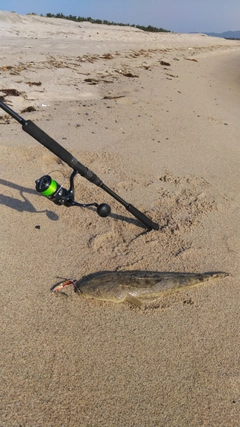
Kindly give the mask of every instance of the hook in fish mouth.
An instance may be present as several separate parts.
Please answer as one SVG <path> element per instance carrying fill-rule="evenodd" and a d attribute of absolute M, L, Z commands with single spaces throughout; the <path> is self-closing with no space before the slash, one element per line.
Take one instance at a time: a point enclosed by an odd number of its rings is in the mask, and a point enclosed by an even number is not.
<path fill-rule="evenodd" d="M 75 284 L 76 280 L 74 279 L 67 279 L 64 281 L 58 282 L 57 284 L 53 285 L 50 289 L 50 291 L 55 292 L 61 292 L 62 289 L 68 286 L 73 285 Z"/>

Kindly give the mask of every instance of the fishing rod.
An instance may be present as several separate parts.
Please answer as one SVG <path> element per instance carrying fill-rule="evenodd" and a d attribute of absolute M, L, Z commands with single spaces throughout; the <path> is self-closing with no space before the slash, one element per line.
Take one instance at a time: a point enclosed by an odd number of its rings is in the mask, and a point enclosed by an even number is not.
<path fill-rule="evenodd" d="M 18 114 L 2 101 L 0 99 L 0 107 L 7 113 L 22 125 L 22 129 L 39 142 L 63 161 L 71 167 L 73 171 L 70 177 L 70 189 L 66 190 L 48 175 L 46 175 L 36 180 L 36 191 L 53 201 L 55 204 L 67 206 L 77 206 L 84 207 L 93 206 L 97 207 L 97 212 L 100 216 L 105 217 L 109 215 L 111 211 L 110 206 L 104 203 L 99 205 L 96 203 L 80 204 L 74 200 L 74 178 L 78 173 L 83 177 L 97 186 L 101 188 L 121 204 L 146 227 L 149 231 L 153 229 L 158 231 L 159 225 L 155 223 L 143 213 L 129 203 L 124 200 L 102 182 L 95 173 L 82 164 L 69 152 L 30 120 L 26 120 Z"/>

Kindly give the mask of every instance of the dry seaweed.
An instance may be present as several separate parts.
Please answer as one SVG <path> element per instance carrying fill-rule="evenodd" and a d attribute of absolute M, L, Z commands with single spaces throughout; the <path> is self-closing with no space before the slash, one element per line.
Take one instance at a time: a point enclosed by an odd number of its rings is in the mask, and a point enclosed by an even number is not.
<path fill-rule="evenodd" d="M 102 54 L 104 55 L 100 58 L 107 59 L 113 59 L 114 58 L 112 54 L 108 53 L 106 54 Z"/>
<path fill-rule="evenodd" d="M 40 86 L 43 84 L 40 82 L 34 82 L 28 81 L 30 82 L 25 82 L 30 86 Z"/>
<path fill-rule="evenodd" d="M 5 71 L 11 71 L 10 74 L 13 75 L 19 75 L 19 72 L 26 69 L 26 67 L 21 65 L 17 66 L 4 66 L 0 67 L 0 70 Z M 28 65 L 29 68 L 32 65 Z"/>
<path fill-rule="evenodd" d="M 161 59 L 160 64 L 163 66 L 171 66 L 171 64 L 162 60 Z"/>
<path fill-rule="evenodd" d="M 189 61 L 197 62 L 199 61 L 193 58 L 184 58 Z"/>
<path fill-rule="evenodd" d="M 116 96 L 112 95 L 108 95 L 110 96 L 104 96 L 103 99 L 110 99 L 108 100 L 115 99 L 123 98 L 126 96 L 124 95 L 114 95 Z"/>
<path fill-rule="evenodd" d="M 8 96 L 20 96 L 21 94 L 20 92 L 15 89 L 0 89 L 0 93 L 4 93 L 4 96 L 1 96 L 0 94 L 0 100 L 4 102 L 5 101 L 5 97 Z"/>
<path fill-rule="evenodd" d="M 121 70 L 116 70 L 118 73 L 126 77 L 131 78 L 138 78 L 139 76 L 135 74 L 132 73 L 132 72 Z"/>
<path fill-rule="evenodd" d="M 30 112 L 36 111 L 36 108 L 33 106 L 29 106 L 27 107 L 22 110 L 21 109 L 21 113 Z"/>
<path fill-rule="evenodd" d="M 92 85 L 94 85 L 98 84 L 100 80 L 92 78 L 88 78 L 84 79 L 84 81 Z"/>
<path fill-rule="evenodd" d="M 5 116 L 0 116 L 0 124 L 9 124 L 10 122 L 10 116 L 8 115 L 3 115 Z"/>
<path fill-rule="evenodd" d="M 177 78 L 179 76 L 172 75 L 174 74 L 166 73 L 165 72 L 166 75 L 174 78 Z"/>

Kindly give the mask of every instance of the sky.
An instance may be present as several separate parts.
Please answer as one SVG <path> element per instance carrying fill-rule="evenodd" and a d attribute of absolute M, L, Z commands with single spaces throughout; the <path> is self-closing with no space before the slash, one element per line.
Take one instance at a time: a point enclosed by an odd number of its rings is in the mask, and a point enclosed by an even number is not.
<path fill-rule="evenodd" d="M 214 32 L 219 33 L 230 30 L 235 31 L 240 29 L 240 0 L 38 0 L 0 0 L 0 10 L 12 12 L 14 11 L 20 14 L 35 13 L 39 15 L 62 13 L 68 15 L 87 17 L 127 24 L 143 25 L 146 26 L 150 25 L 176 32 L 188 33 L 189 32 Z"/>

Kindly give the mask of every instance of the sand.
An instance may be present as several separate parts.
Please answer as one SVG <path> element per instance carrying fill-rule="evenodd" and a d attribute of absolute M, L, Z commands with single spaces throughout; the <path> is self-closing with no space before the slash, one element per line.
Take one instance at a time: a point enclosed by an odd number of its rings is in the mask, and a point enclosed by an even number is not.
<path fill-rule="evenodd" d="M 55 205 L 35 192 L 35 179 L 52 171 L 67 189 L 71 169 L 21 129 L 21 125 L 0 110 L 1 152 L 1 341 L 1 427 L 149 427 L 214 426 L 235 427 L 240 425 L 239 327 L 240 233 L 239 229 L 240 213 L 239 76 L 240 42 L 208 37 L 201 34 L 146 33 L 132 28 L 106 26 L 0 12 L 1 59 L 0 64 L 0 95 L 8 105 L 25 118 L 33 121 L 100 177 L 107 186 L 159 224 L 160 230 L 144 233 L 140 223 L 121 205 L 101 189 L 79 176 L 75 180 L 75 199 L 80 202 L 110 203 L 112 215 L 101 219 L 93 209 L 68 208 Z M 96 271 L 147 270 L 163 272 L 191 272 L 226 271 L 230 276 L 164 296 L 154 307 L 147 309 L 82 298 L 69 287 L 66 297 L 49 292 L 50 288 L 62 278 L 80 278 Z M 33 106 L 34 112 L 21 112 Z"/>

